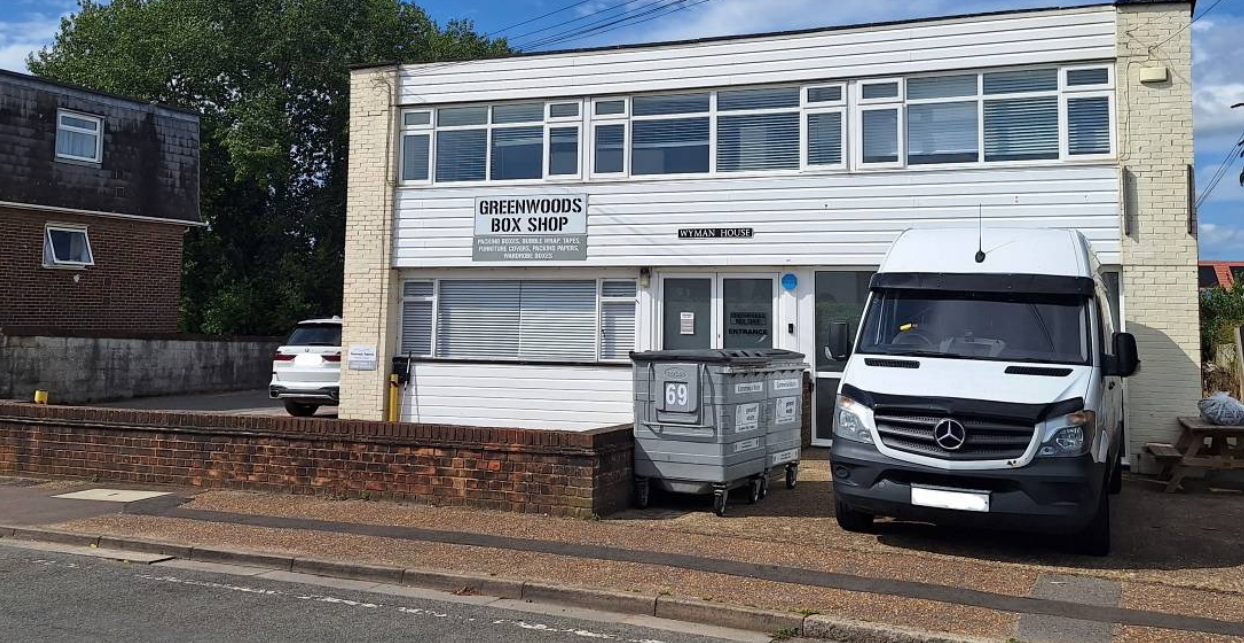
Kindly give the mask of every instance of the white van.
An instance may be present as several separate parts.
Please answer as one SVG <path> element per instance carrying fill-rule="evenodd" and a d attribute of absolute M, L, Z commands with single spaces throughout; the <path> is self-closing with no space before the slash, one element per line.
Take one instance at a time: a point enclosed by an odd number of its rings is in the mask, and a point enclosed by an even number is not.
<path fill-rule="evenodd" d="M 1120 455 L 1123 441 L 1122 379 L 1139 368 L 1134 337 L 1116 330 L 1100 265 L 1086 237 L 1068 229 L 907 230 L 896 240 L 871 283 L 867 305 L 853 344 L 846 322 L 834 322 L 826 353 L 847 363 L 837 396 L 831 461 L 838 523 L 849 531 L 867 531 L 876 515 L 934 522 L 962 522 L 1074 535 L 1072 542 L 1080 552 L 1106 556 L 1110 547 L 1109 495 L 1121 489 Z"/>

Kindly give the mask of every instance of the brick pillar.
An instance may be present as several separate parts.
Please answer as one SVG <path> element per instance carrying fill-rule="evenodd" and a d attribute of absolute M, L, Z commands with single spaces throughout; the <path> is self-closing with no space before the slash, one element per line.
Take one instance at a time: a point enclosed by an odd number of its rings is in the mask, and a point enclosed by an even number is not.
<path fill-rule="evenodd" d="M 395 100 L 397 78 L 396 67 L 354 70 L 351 75 L 347 216 L 343 298 L 343 348 L 348 351 L 351 346 L 375 346 L 379 358 L 376 371 L 352 371 L 343 359 L 339 416 L 344 419 L 383 420 L 390 358 L 394 353 L 397 339 L 398 280 L 392 266 L 393 209 L 396 174 L 397 145 Z"/>
<path fill-rule="evenodd" d="M 1185 2 L 1118 4 L 1117 9 L 1116 111 L 1119 159 L 1129 176 L 1122 198 L 1126 200 L 1130 231 L 1122 240 L 1122 275 L 1126 329 L 1137 337 L 1142 370 L 1127 382 L 1127 430 L 1133 456 L 1148 441 L 1173 441 L 1178 434 L 1175 416 L 1196 414 L 1195 402 L 1201 397 L 1197 271 L 1198 252 L 1195 225 L 1189 230 L 1188 166 L 1193 162 L 1193 133 L 1191 91 L 1191 4 Z M 1166 82 L 1140 82 L 1142 69 L 1165 66 L 1169 74 Z"/>

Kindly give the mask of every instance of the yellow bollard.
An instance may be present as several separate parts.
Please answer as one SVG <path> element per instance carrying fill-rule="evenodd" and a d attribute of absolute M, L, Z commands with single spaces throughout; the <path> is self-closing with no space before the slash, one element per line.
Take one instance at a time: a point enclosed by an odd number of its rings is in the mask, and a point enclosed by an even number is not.
<path fill-rule="evenodd" d="M 400 392 L 399 377 L 397 374 L 391 374 L 389 379 L 388 398 L 388 408 L 387 419 L 390 423 L 399 421 L 399 396 Z"/>
<path fill-rule="evenodd" d="M 48 391 L 44 390 L 36 390 L 34 394 L 34 403 L 37 404 L 44 405 L 48 404 Z"/>

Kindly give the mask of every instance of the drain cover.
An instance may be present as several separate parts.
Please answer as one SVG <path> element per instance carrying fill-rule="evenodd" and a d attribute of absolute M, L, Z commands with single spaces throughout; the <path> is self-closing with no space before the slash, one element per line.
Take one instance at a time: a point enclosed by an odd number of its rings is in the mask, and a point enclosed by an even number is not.
<path fill-rule="evenodd" d="M 129 503 L 161 496 L 170 495 L 166 492 L 160 492 L 128 490 L 106 489 L 101 488 L 81 491 L 54 496 L 53 498 L 125 503 Z"/>

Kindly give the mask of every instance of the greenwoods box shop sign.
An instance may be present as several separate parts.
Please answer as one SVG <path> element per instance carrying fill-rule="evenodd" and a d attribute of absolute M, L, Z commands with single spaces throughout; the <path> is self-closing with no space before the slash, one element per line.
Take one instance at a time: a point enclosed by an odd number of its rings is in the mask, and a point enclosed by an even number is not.
<path fill-rule="evenodd" d="M 530 261 L 581 261 L 586 259 L 586 231 L 587 195 L 547 195 L 540 196 L 476 198 L 475 205 L 473 260 L 484 262 Z"/>

